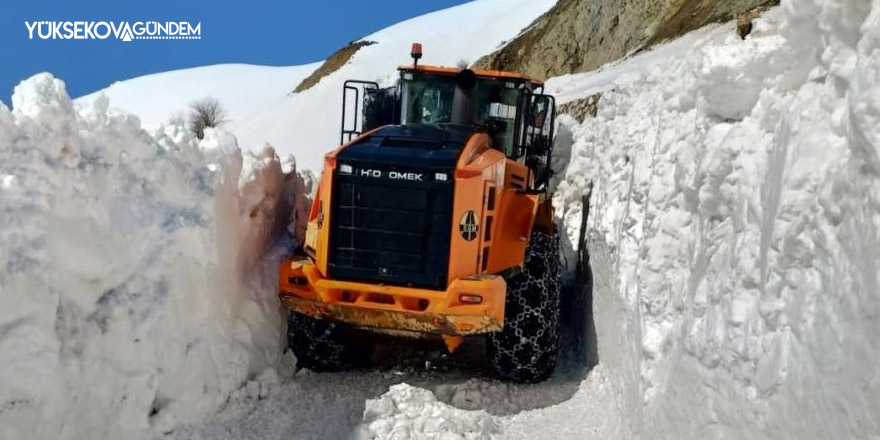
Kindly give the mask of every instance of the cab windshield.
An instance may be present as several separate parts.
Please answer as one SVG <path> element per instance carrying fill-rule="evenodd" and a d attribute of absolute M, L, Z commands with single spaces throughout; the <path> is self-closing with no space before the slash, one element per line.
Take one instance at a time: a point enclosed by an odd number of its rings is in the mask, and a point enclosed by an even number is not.
<path fill-rule="evenodd" d="M 418 124 L 451 123 L 452 111 L 455 92 L 455 78 L 450 76 L 415 74 L 407 74 L 413 77 L 405 81 L 402 93 L 402 110 L 401 119 L 404 124 Z"/>

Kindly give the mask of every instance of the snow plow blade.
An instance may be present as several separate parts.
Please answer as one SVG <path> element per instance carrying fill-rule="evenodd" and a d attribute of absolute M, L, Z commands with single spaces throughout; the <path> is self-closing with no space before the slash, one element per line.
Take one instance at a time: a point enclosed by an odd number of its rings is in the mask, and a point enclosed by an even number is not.
<path fill-rule="evenodd" d="M 282 304 L 288 309 L 316 318 L 344 322 L 358 327 L 399 330 L 446 335 L 469 335 L 500 331 L 503 323 L 506 282 L 499 276 L 486 275 L 466 278 L 452 282 L 445 291 L 332 280 L 324 278 L 310 260 L 291 261 L 283 263 L 279 285 Z M 468 304 L 461 301 L 461 295 L 481 298 L 480 304 Z"/>

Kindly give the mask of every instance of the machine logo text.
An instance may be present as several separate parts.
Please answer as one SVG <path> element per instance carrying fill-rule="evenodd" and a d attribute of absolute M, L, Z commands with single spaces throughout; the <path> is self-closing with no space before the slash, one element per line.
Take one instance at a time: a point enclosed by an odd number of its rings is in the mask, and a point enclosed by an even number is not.
<path fill-rule="evenodd" d="M 391 171 L 387 173 L 387 178 L 393 180 L 397 180 L 416 181 L 420 182 L 424 181 L 424 174 L 411 172 Z M 384 175 L 383 171 L 372 169 L 360 169 L 358 173 L 359 177 L 378 178 L 382 178 Z"/>

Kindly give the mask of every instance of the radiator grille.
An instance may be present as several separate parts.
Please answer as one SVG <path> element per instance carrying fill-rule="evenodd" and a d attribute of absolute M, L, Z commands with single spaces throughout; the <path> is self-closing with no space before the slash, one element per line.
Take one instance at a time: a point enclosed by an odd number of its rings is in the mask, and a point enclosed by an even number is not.
<path fill-rule="evenodd" d="M 435 171 L 387 168 L 359 165 L 346 174 L 338 173 L 334 176 L 334 197 L 331 219 L 329 270 L 333 279 L 379 282 L 396 285 L 445 289 L 450 242 L 453 187 L 451 176 L 446 182 L 435 180 Z M 392 179 L 390 176 L 412 176 L 413 180 Z"/>

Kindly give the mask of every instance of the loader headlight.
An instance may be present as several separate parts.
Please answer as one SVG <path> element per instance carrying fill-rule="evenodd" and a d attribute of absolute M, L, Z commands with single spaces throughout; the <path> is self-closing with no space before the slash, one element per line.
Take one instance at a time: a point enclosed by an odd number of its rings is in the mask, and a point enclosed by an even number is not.
<path fill-rule="evenodd" d="M 353 172 L 353 168 L 351 165 L 347 164 L 340 164 L 339 169 L 340 173 L 347 174 L 352 174 Z"/>
<path fill-rule="evenodd" d="M 474 294 L 461 294 L 459 297 L 460 302 L 467 304 L 481 304 L 483 300 L 482 296 Z"/>

